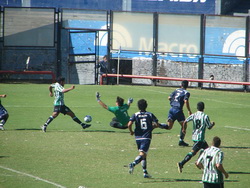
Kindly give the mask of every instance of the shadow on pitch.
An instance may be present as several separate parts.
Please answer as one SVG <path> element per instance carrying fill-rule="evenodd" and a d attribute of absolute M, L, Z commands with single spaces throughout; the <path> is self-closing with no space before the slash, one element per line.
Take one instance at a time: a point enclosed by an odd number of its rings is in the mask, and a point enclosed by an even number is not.
<path fill-rule="evenodd" d="M 250 172 L 238 172 L 230 171 L 227 173 L 232 174 L 250 174 Z"/>
<path fill-rule="evenodd" d="M 179 179 L 165 178 L 150 178 L 149 181 L 145 182 L 142 183 L 158 183 L 163 182 L 161 183 L 170 182 L 201 182 L 201 180 L 191 179 Z"/>
<path fill-rule="evenodd" d="M 87 129 L 89 130 L 84 130 L 84 132 L 100 132 L 115 133 L 124 133 L 129 134 L 129 133 L 128 129 L 118 129 L 114 128 L 114 130 L 93 130 Z M 152 133 L 155 134 L 166 134 L 162 132 L 155 132 L 157 133 Z"/>
<path fill-rule="evenodd" d="M 29 130 L 33 131 L 34 130 L 42 130 L 39 128 L 24 128 L 20 129 L 16 129 L 14 130 L 20 131 L 24 131 Z"/>
<path fill-rule="evenodd" d="M 84 130 L 79 130 L 73 131 L 65 130 L 61 130 L 49 129 L 51 130 L 47 130 L 47 132 L 101 132 L 116 133 L 129 133 L 127 132 L 120 132 L 109 130 L 86 130 L 88 129 Z M 30 131 L 28 130 L 33 131 L 42 131 L 41 128 L 23 128 L 21 129 L 15 129 L 13 130 L 20 131 Z"/>
<path fill-rule="evenodd" d="M 9 158 L 11 156 L 0 156 L 0 158 Z"/>
<path fill-rule="evenodd" d="M 47 132 L 77 132 L 81 131 L 86 132 L 96 132 L 113 133 L 124 133 L 128 134 L 129 133 L 128 129 L 122 129 L 114 128 L 114 130 L 92 130 L 88 129 L 78 130 L 73 131 L 65 130 L 56 130 L 52 128 L 53 129 L 47 129 Z M 41 128 L 22 128 L 20 129 L 13 129 L 16 131 L 41 131 Z M 168 132 L 154 132 L 153 134 L 157 135 L 158 134 L 168 134 Z"/>
<path fill-rule="evenodd" d="M 202 183 L 202 181 L 201 180 L 191 179 L 179 179 L 163 178 L 152 178 L 148 179 L 150 181 L 144 182 L 142 183 L 166 183 L 171 182 L 169 183 L 174 182 L 193 182 Z M 237 180 L 223 180 L 226 182 L 240 182 Z"/>
<path fill-rule="evenodd" d="M 250 147 L 246 147 L 236 146 L 221 146 L 221 148 L 232 149 L 250 149 Z"/>
<path fill-rule="evenodd" d="M 95 133 L 93 132 L 99 133 L 97 132 L 104 133 L 124 133 L 128 134 L 128 131 L 124 132 L 115 131 L 109 130 L 92 130 L 86 129 L 78 130 L 72 131 L 74 130 L 61 130 L 49 129 L 49 130 L 47 129 L 46 133 L 53 132 L 67 133 L 72 132 L 77 132 L 75 133 L 80 132 L 84 132 L 82 133 L 86 132 L 91 133 L 91 132 Z M 40 131 L 42 130 L 40 129 L 39 129 Z"/>
<path fill-rule="evenodd" d="M 129 133 L 127 131 L 125 132 L 121 132 L 117 131 L 113 130 L 115 131 L 111 130 L 84 130 L 84 132 L 100 132 L 113 133 L 127 133 L 125 134 Z"/>

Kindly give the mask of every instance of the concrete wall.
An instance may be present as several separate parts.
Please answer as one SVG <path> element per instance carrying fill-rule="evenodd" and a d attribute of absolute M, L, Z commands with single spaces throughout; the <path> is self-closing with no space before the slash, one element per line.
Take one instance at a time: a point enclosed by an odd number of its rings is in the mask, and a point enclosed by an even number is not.
<path fill-rule="evenodd" d="M 24 71 L 26 67 L 26 62 L 28 57 L 30 57 L 30 61 L 29 63 L 28 70 L 39 71 L 51 71 L 56 72 L 57 70 L 56 62 L 57 62 L 56 50 L 55 48 L 47 49 L 43 49 L 39 48 L 35 49 L 34 48 L 30 49 L 18 47 L 12 48 L 4 48 L 0 47 L 0 51 L 2 52 L 0 55 L 0 70 L 5 70 Z M 31 79 L 37 80 L 50 79 L 51 81 L 51 76 L 47 75 L 9 75 L 9 79 L 19 80 L 24 79 L 26 80 Z M 5 75 L 0 75 L 0 78 L 4 76 L 7 76 Z"/>
<path fill-rule="evenodd" d="M 165 60 L 158 60 L 157 65 L 157 76 L 168 77 L 187 78 L 198 79 L 198 64 L 196 63 L 181 62 L 177 62 Z M 234 64 L 204 64 L 204 79 L 209 79 L 210 75 L 213 74 L 216 80 L 235 81 L 239 81 L 239 82 L 243 81 L 243 77 L 244 67 L 242 64 L 232 65 Z M 149 76 L 153 74 L 153 62 L 151 59 L 133 58 L 133 74 L 138 75 L 147 75 Z M 221 84 L 215 84 L 215 88 L 226 89 L 243 89 L 243 86 L 239 85 Z M 174 81 L 160 80 L 156 82 L 157 85 L 176 86 L 180 86 L 180 81 Z M 135 84 L 145 84 L 149 85 L 153 84 L 152 80 L 146 79 L 134 79 L 131 81 Z M 197 87 L 199 83 L 193 82 L 195 83 L 190 83 L 190 86 Z M 202 87 L 209 87 L 209 83 L 204 83 Z"/>
<path fill-rule="evenodd" d="M 95 65 L 92 63 L 78 63 L 74 64 L 70 64 L 69 67 L 68 77 L 69 79 L 69 83 L 74 84 L 95 84 Z"/>

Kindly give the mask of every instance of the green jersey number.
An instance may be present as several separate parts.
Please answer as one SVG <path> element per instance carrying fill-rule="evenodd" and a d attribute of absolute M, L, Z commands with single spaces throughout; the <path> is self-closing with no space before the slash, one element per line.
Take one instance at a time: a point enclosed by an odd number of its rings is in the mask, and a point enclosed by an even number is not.
<path fill-rule="evenodd" d="M 211 165 L 211 164 L 213 157 L 214 156 L 207 156 L 207 163 L 208 165 L 207 166 L 210 171 L 212 166 Z"/>
<path fill-rule="evenodd" d="M 195 121 L 195 125 L 196 129 L 199 129 L 201 126 L 201 120 L 200 119 L 196 119 Z"/>

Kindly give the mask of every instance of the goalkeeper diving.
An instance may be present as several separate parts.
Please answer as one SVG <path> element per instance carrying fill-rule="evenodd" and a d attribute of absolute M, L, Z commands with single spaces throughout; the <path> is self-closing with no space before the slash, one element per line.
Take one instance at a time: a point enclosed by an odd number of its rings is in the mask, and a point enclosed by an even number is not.
<path fill-rule="evenodd" d="M 101 96 L 99 92 L 96 92 L 96 99 L 99 104 L 104 108 L 113 113 L 115 116 L 110 123 L 110 126 L 114 128 L 123 129 L 127 129 L 128 127 L 127 123 L 128 124 L 130 117 L 128 114 L 128 110 L 130 106 L 133 102 L 133 98 L 129 98 L 126 105 L 125 103 L 124 105 L 124 99 L 118 96 L 117 95 L 116 102 L 116 106 L 109 106 L 104 103 L 100 98 L 101 98 Z"/>

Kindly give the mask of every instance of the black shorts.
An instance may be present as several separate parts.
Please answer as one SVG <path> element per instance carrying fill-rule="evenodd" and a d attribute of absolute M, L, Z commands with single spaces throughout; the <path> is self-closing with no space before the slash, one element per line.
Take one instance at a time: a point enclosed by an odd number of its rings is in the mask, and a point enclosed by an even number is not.
<path fill-rule="evenodd" d="M 224 183 L 214 184 L 216 183 L 209 183 L 203 182 L 204 188 L 224 188 Z"/>
<path fill-rule="evenodd" d="M 203 141 L 196 141 L 193 146 L 192 149 L 196 154 L 200 149 L 207 149 L 209 147 L 206 141 L 205 140 Z"/>
<path fill-rule="evenodd" d="M 126 129 L 129 127 L 127 125 L 123 125 L 118 121 L 116 117 L 114 117 L 110 123 L 110 126 L 114 128 L 122 129 Z"/>
<path fill-rule="evenodd" d="M 54 106 L 54 112 L 56 112 L 61 113 L 65 115 L 69 112 L 72 112 L 70 108 L 65 105 L 57 105 L 59 106 Z"/>
<path fill-rule="evenodd" d="M 151 143 L 151 139 L 139 139 L 137 140 L 136 141 L 137 147 L 140 152 L 144 152 L 146 155 L 148 151 Z"/>

